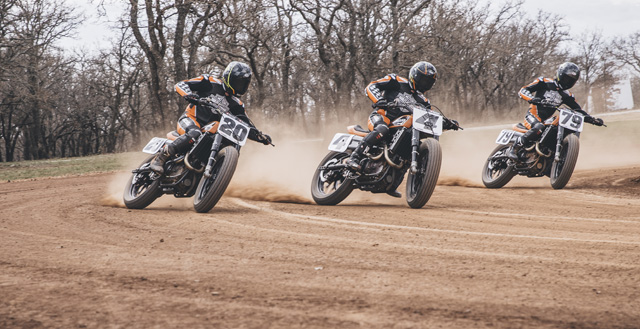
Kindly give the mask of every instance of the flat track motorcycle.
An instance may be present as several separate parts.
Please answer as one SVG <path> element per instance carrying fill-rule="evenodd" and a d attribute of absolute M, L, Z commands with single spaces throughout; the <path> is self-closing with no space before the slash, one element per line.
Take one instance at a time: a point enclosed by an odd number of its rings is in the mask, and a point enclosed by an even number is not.
<path fill-rule="evenodd" d="M 134 209 L 142 209 L 148 206 L 163 194 L 172 194 L 178 198 L 195 196 L 193 203 L 196 211 L 202 213 L 210 211 L 217 203 L 225 191 L 236 169 L 240 149 L 245 143 L 252 128 L 243 121 L 230 113 L 221 111 L 211 102 L 205 98 L 200 98 L 199 104 L 221 115 L 220 121 L 214 121 L 208 124 L 202 129 L 203 133 L 187 153 L 168 160 L 164 167 L 164 174 L 160 175 L 149 168 L 149 164 L 166 143 L 170 143 L 180 135 L 175 131 L 168 133 L 166 138 L 155 137 L 144 147 L 143 152 L 151 154 L 133 173 L 125 188 L 123 200 L 127 208 Z"/>
<path fill-rule="evenodd" d="M 509 159 L 506 154 L 515 141 L 528 130 L 521 122 L 515 125 L 510 129 L 501 130 L 496 141 L 498 145 L 491 153 L 485 163 L 482 173 L 482 181 L 487 188 L 500 188 L 507 184 L 516 174 L 529 177 L 539 177 L 546 176 L 550 177 L 551 186 L 555 189 L 562 189 L 568 183 L 576 165 L 579 151 L 579 137 L 585 122 L 585 117 L 581 114 L 568 108 L 559 108 L 559 115 L 555 115 L 543 122 L 544 128 L 538 140 L 530 145 L 526 145 L 518 151 L 518 161 Z"/>
<path fill-rule="evenodd" d="M 409 171 L 406 187 L 407 202 L 411 208 L 420 208 L 425 205 L 433 193 L 440 171 L 442 156 L 439 138 L 443 130 L 444 115 L 419 104 L 393 104 L 407 114 L 396 119 L 389 125 L 390 137 L 370 148 L 362 163 L 362 168 L 358 173 L 344 164 L 369 131 L 357 125 L 347 127 L 348 133 L 337 133 L 333 138 L 328 148 L 330 152 L 322 159 L 313 176 L 311 190 L 314 201 L 320 205 L 336 205 L 342 201 L 356 188 L 374 193 L 388 193 L 396 190 L 403 180 L 405 173 Z"/>

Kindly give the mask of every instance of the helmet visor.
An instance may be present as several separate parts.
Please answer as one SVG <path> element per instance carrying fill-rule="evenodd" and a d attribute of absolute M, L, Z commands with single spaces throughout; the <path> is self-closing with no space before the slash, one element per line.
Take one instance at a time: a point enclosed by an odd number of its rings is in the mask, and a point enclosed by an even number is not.
<path fill-rule="evenodd" d="M 417 81 L 416 82 L 416 90 L 423 92 L 430 90 L 436 81 L 434 77 L 428 76 L 424 76 L 426 77 L 423 77 Z"/>
<path fill-rule="evenodd" d="M 573 77 L 569 75 L 566 74 L 562 74 L 560 78 L 558 82 L 558 83 L 562 89 L 569 89 L 573 87 L 576 83 L 578 79 L 577 77 Z"/>
<path fill-rule="evenodd" d="M 246 93 L 248 89 L 250 83 L 251 77 L 246 77 L 248 78 L 232 78 L 231 85 L 232 89 L 233 88 L 236 95 L 242 95 Z"/>

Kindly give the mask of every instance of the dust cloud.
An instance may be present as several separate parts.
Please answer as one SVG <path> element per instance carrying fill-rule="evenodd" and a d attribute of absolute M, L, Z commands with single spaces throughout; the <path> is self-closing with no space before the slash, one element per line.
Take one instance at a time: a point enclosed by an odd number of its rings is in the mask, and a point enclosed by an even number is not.
<path fill-rule="evenodd" d="M 139 166 L 148 156 L 147 154 L 140 152 L 131 152 L 124 155 L 122 166 L 126 170 L 114 174 L 107 188 L 107 190 L 100 203 L 103 206 L 125 208 L 123 200 L 123 192 L 127 182 L 131 177 L 131 171 Z"/>
<path fill-rule="evenodd" d="M 290 127 L 282 127 L 282 129 L 275 129 L 271 126 L 270 131 L 275 147 L 264 145 L 250 141 L 241 149 L 238 166 L 235 174 L 225 195 L 259 201 L 312 204 L 310 189 L 312 177 L 316 168 L 327 152 L 328 138 L 321 137 L 313 138 L 301 137 L 303 134 Z"/>
<path fill-rule="evenodd" d="M 328 151 L 327 146 L 333 135 L 338 132 L 345 132 L 347 124 L 326 126 L 317 137 L 309 137 L 299 129 L 294 129 L 290 125 L 278 127 L 271 125 L 265 132 L 270 133 L 277 147 L 267 146 L 250 141 L 241 149 L 238 166 L 225 196 L 242 198 L 257 201 L 309 204 L 313 204 L 310 189 L 312 177 L 317 166 Z M 469 128 L 459 131 L 446 131 L 440 139 L 443 155 L 443 160 L 438 185 L 475 188 L 482 187 L 481 174 L 484 163 L 492 150 L 496 147 L 495 140 L 500 131 L 511 126 L 515 121 L 508 124 L 486 127 Z M 610 127 L 598 127 L 586 125 L 580 139 L 581 148 L 576 170 L 583 170 L 634 165 L 640 164 L 640 130 L 621 115 L 612 120 L 604 119 Z M 115 174 L 101 203 L 106 206 L 123 207 L 122 194 L 131 169 L 135 168 L 147 155 L 141 152 L 134 152 L 126 158 L 125 172 Z M 356 191 L 345 201 L 349 203 L 376 202 L 397 202 L 385 196 L 376 197 L 370 193 Z M 533 179 L 517 176 L 509 183 L 509 187 L 549 187 L 548 178 Z M 152 206 L 170 205 L 191 208 L 192 199 L 185 199 L 178 201 L 170 196 L 155 202 Z M 640 115 L 630 117 L 630 120 L 640 123 Z"/>

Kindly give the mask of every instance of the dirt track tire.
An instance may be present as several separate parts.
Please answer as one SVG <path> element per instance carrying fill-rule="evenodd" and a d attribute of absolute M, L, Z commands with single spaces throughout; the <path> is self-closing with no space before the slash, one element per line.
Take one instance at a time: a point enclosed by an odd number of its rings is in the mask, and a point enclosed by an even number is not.
<path fill-rule="evenodd" d="M 341 202 L 354 190 L 353 180 L 344 178 L 338 186 L 336 181 L 333 190 L 327 193 L 326 188 L 330 188 L 330 183 L 327 187 L 322 179 L 324 172 L 316 168 L 312 179 L 311 190 L 312 196 L 315 202 L 319 205 L 336 205 Z M 319 166 L 325 166 L 330 163 L 339 163 L 350 155 L 346 153 L 330 152 L 324 157 Z"/>
<path fill-rule="evenodd" d="M 135 176 L 141 174 L 132 174 L 126 185 L 123 196 L 123 200 L 126 207 L 130 209 L 144 209 L 162 195 L 162 192 L 159 187 L 160 181 L 156 180 L 148 186 L 142 191 L 138 190 L 137 186 L 133 186 L 133 180 Z M 146 164 L 150 163 L 155 157 L 155 155 L 151 155 L 142 162 L 138 168 L 140 168 Z"/>
<path fill-rule="evenodd" d="M 563 189 L 569 181 L 576 165 L 579 152 L 579 140 L 577 136 L 573 134 L 570 134 L 565 137 L 562 143 L 561 154 L 560 153 L 561 162 L 554 162 L 551 169 L 551 173 L 550 177 L 551 185 L 554 189 Z"/>
<path fill-rule="evenodd" d="M 212 176 L 214 179 L 202 177 L 197 188 L 194 198 L 194 209 L 199 213 L 205 213 L 210 211 L 217 203 L 226 190 L 234 174 L 238 161 L 239 154 L 236 148 L 232 146 L 226 146 L 216 155 L 216 162 L 213 167 Z"/>
<path fill-rule="evenodd" d="M 410 173 L 408 174 L 406 187 L 407 203 L 412 208 L 418 209 L 423 207 L 429 200 L 436 186 L 441 167 L 442 157 L 441 147 L 438 141 L 433 138 L 427 138 L 422 140 L 419 149 L 418 164 L 420 172 L 424 170 L 424 174 L 419 174 L 415 175 Z"/>
<path fill-rule="evenodd" d="M 503 168 L 502 171 L 498 172 L 498 176 L 494 176 L 493 168 L 489 168 L 490 164 L 490 159 L 496 154 L 500 152 L 506 152 L 510 145 L 498 145 L 491 153 L 489 157 L 485 163 L 483 168 L 482 177 L 483 184 L 488 188 L 500 188 L 507 184 L 517 173 L 513 169 L 513 167 L 509 166 L 507 168 Z"/>

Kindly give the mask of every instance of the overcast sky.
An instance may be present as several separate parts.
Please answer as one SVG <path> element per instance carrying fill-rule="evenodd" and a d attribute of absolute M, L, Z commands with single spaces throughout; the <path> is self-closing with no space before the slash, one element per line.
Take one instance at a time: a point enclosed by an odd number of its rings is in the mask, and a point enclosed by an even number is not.
<path fill-rule="evenodd" d="M 640 30 L 640 0 L 525 0 L 523 6 L 524 11 L 531 11 L 533 16 L 539 10 L 541 10 L 563 16 L 565 23 L 569 26 L 571 35 L 574 37 L 586 31 L 601 31 L 605 37 L 624 36 Z M 491 1 L 493 4 L 497 1 Z"/>
<path fill-rule="evenodd" d="M 570 29 L 571 36 L 576 37 L 584 32 L 599 31 L 606 37 L 623 36 L 640 30 L 640 0 L 525 0 L 523 6 L 524 12 L 529 12 L 531 17 L 535 17 L 536 13 L 541 10 L 562 16 L 565 23 Z M 112 34 L 108 31 L 109 26 L 104 18 L 98 18 L 96 6 L 97 0 L 85 0 L 65 0 L 68 4 L 76 8 L 86 16 L 86 20 L 75 38 L 66 40 L 62 43 L 62 47 L 74 49 L 78 47 L 91 48 L 108 46 L 108 39 Z M 126 10 L 126 3 L 122 0 L 107 0 L 107 13 L 110 19 L 115 20 Z M 478 0 L 482 3 L 492 3 L 493 7 L 505 2 L 505 0 Z"/>

